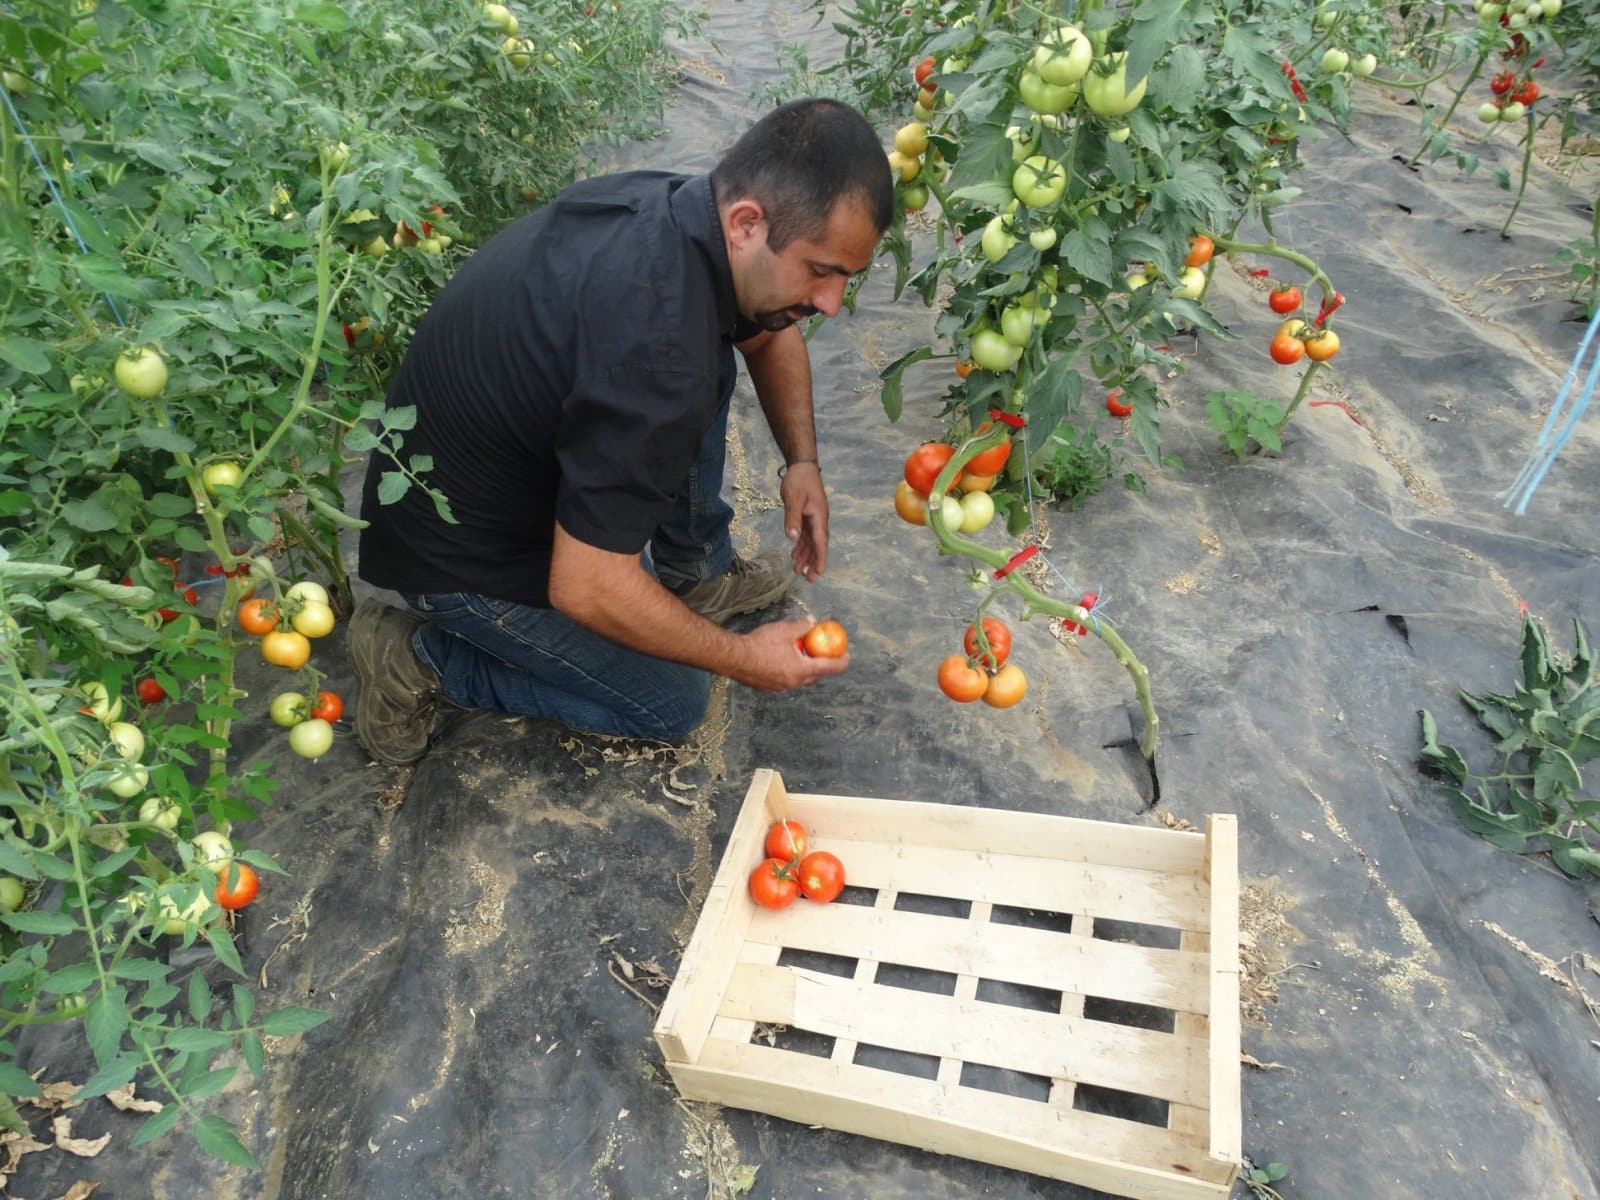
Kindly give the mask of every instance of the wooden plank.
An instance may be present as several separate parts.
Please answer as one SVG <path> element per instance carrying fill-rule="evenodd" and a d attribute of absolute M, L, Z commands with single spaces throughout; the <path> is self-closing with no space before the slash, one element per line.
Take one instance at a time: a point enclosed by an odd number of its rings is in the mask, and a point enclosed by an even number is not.
<path fill-rule="evenodd" d="M 843 1036 L 836 1036 L 831 1057 L 837 1062 L 852 1062 L 858 1045 L 854 1038 Z M 874 959 L 863 957 L 857 961 L 854 978 L 857 983 L 870 984 L 875 976 L 878 964 Z M 890 888 L 878 891 L 874 907 L 880 910 L 894 910 L 896 895 Z"/>
<path fill-rule="evenodd" d="M 733 968 L 751 916 L 757 907 L 748 895 L 747 880 L 749 870 L 759 861 L 767 826 L 769 797 L 782 794 L 782 781 L 774 771 L 757 770 L 752 779 L 701 912 L 655 1024 L 654 1035 L 668 1062 L 693 1061 L 710 1032 L 722 991 Z"/>
<path fill-rule="evenodd" d="M 997 809 L 922 802 L 793 793 L 787 796 L 791 815 L 815 832 L 814 842 L 820 847 L 835 838 L 1015 855 L 1143 869 L 1173 874 L 1202 874 L 1204 867 L 1205 839 L 1204 834 Z"/>
<path fill-rule="evenodd" d="M 1206 832 L 1208 874 L 1211 890 L 1209 1021 L 1211 1074 L 1209 1111 L 1211 1123 L 1210 1154 L 1216 1160 L 1237 1166 L 1242 1163 L 1241 1028 L 1239 1009 L 1239 911 L 1237 817 L 1215 813 L 1208 818 Z"/>
<path fill-rule="evenodd" d="M 1105 1087 L 1191 1105 L 1203 1105 L 1207 1098 L 1208 1041 L 991 1002 L 879 985 L 789 967 L 742 964 L 735 969 L 720 1011 L 724 1016 L 784 1024 L 858 1043 Z"/>
<path fill-rule="evenodd" d="M 888 912 L 837 903 L 828 905 L 798 904 L 782 911 L 759 910 L 752 912 L 746 936 L 752 940 L 853 958 L 871 955 L 883 961 L 929 970 L 946 972 L 1193 1012 L 1205 1012 L 1209 999 L 1206 959 L 1190 953 L 1073 937 L 1069 934 L 989 923 L 980 929 L 963 920 L 905 911 Z"/>
<path fill-rule="evenodd" d="M 1056 1107 L 1072 1108 L 1075 1102 L 1076 1082 L 1065 1079 L 1058 1079 L 1053 1082 L 1048 1102 Z M 1064 992 L 1061 997 L 1059 1013 L 1070 1020 L 1083 1019 L 1085 997 L 1078 993 Z M 1073 916 L 1071 924 L 1071 933 L 1073 937 L 1093 938 L 1093 919 L 1080 913 Z"/>
<path fill-rule="evenodd" d="M 1069 862 L 1035 856 L 862 841 L 826 835 L 826 844 L 846 865 L 850 885 L 865 888 L 894 887 L 898 892 L 931 895 L 1067 914 L 1079 914 L 1178 929 L 1209 929 L 1209 888 L 1198 875 L 1177 875 L 1133 868 Z"/>
<path fill-rule="evenodd" d="M 1169 1109 L 1169 1128 L 1182 1135 L 1192 1144 L 1209 1150 L 1211 1129 L 1209 1112 L 1205 1106 L 1210 1100 L 1209 1085 L 1210 1063 L 1209 1021 L 1205 1015 L 1180 1012 L 1175 1015 L 1174 1033 L 1182 1037 L 1203 1040 L 1207 1046 L 1207 1082 L 1204 1102 L 1200 1105 L 1173 1103 Z M 1209 935 L 1187 930 L 1181 937 L 1180 948 L 1202 954 L 1208 953 Z"/>
<path fill-rule="evenodd" d="M 755 1021 L 740 1020 L 718 1015 L 712 1023 L 710 1037 L 736 1042 L 747 1041 L 754 1035 Z M 776 966 L 783 948 L 773 945 L 746 941 L 740 945 L 737 956 L 737 962 L 768 966 Z"/>
<path fill-rule="evenodd" d="M 970 1088 L 943 1086 L 934 1081 L 755 1046 L 708 1041 L 699 1064 L 668 1064 L 679 1089 L 687 1098 L 715 1100 L 807 1124 L 816 1124 L 1026 1171 L 1141 1200 L 1224 1200 L 1229 1188 L 1207 1181 L 1203 1173 L 1217 1168 L 1167 1130 Z"/>
<path fill-rule="evenodd" d="M 956 979 L 952 997 L 957 1001 L 970 1001 L 975 999 L 979 981 L 977 976 L 969 974 L 959 974 Z M 939 1083 L 947 1085 L 959 1084 L 963 1065 L 959 1058 L 948 1057 L 941 1060 L 937 1077 Z M 968 921 L 980 926 L 989 921 L 993 907 L 987 902 L 979 900 L 972 903 L 969 909 Z"/>

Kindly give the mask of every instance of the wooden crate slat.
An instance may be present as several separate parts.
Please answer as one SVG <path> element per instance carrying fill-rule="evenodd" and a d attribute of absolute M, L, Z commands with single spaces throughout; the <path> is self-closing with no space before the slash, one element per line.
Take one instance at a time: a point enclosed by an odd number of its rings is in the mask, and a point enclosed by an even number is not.
<path fill-rule="evenodd" d="M 1217 813 L 1208 818 L 1206 832 L 1208 872 L 1212 895 L 1209 937 L 1210 987 L 1209 1015 L 1212 1071 L 1209 1106 L 1211 1118 L 1210 1154 L 1215 1158 L 1242 1164 L 1242 1104 L 1239 1054 L 1242 1036 L 1239 1008 L 1239 974 L 1238 934 L 1239 916 L 1237 817 Z"/>
<path fill-rule="evenodd" d="M 1203 834 L 1031 813 L 924 802 L 861 798 L 788 792 L 790 814 L 815 832 L 814 843 L 821 849 L 830 838 L 895 843 L 1100 864 L 1175 874 L 1201 874 L 1204 869 L 1205 839 Z"/>
<path fill-rule="evenodd" d="M 1105 1087 L 1195 1106 L 1208 1103 L 1207 1041 L 982 1001 L 874 984 L 788 967 L 741 964 L 734 971 L 720 1012 L 725 1016 L 794 1026 L 811 1032 L 883 1047 Z"/>
<path fill-rule="evenodd" d="M 773 770 L 755 771 L 722 859 L 655 1025 L 654 1034 L 667 1061 L 693 1061 L 711 1030 L 719 1000 L 738 955 L 755 905 L 747 890 L 748 873 L 759 860 L 772 804 L 780 811 L 787 805 L 782 781 Z"/>
<path fill-rule="evenodd" d="M 674 1064 L 674 1080 L 688 1097 L 713 1099 L 807 1124 L 818 1124 L 1053 1177 L 1142 1200 L 1223 1200 L 1229 1189 L 1213 1180 L 1220 1168 L 1192 1144 L 1165 1129 L 972 1088 L 951 1088 L 930 1080 L 755 1045 L 707 1041 L 699 1064 Z"/>
<path fill-rule="evenodd" d="M 1077 1084 L 1068 1080 L 1058 1080 L 1052 1085 L 1049 1101 L 1054 1106 L 1069 1108 L 1073 1106 Z M 1081 994 L 1063 992 L 1059 1009 L 1061 1015 L 1069 1019 L 1079 1019 L 1083 1017 L 1086 999 Z M 1093 937 L 1093 919 L 1083 914 L 1074 914 L 1071 923 L 1072 936 L 1086 938 Z M 1184 1015 L 1180 1013 L 1175 1016 L 1175 1021 L 1181 1021 Z"/>
<path fill-rule="evenodd" d="M 892 887 L 901 892 L 933 895 L 1069 914 L 1079 914 L 1173 928 L 1204 930 L 1209 928 L 1208 887 L 1198 875 L 1179 875 L 1092 863 L 1067 862 L 1033 856 L 852 840 L 826 835 L 826 846 L 846 864 L 850 885 L 866 888 Z"/>
<path fill-rule="evenodd" d="M 1210 1113 L 1203 1107 L 1174 1103 L 1169 1108 L 1169 1128 L 1191 1139 L 1198 1145 L 1210 1145 Z M 1209 1047 L 1209 1021 L 1206 1016 L 1181 1012 L 1175 1015 L 1174 1033 L 1189 1038 L 1204 1039 Z M 1180 948 L 1200 953 L 1208 951 L 1209 935 L 1187 930 L 1181 937 Z M 1207 1097 L 1209 1103 L 1209 1077 L 1207 1083 Z M 1207 1067 L 1209 1073 L 1209 1053 Z"/>
<path fill-rule="evenodd" d="M 732 1041 L 748 1041 L 753 1036 L 755 1022 L 736 1019 L 718 1015 L 711 1026 L 710 1036 Z M 783 949 L 777 946 L 746 941 L 740 944 L 736 961 L 740 963 L 753 963 L 768 966 L 776 965 Z"/>
<path fill-rule="evenodd" d="M 946 972 L 1192 1012 L 1205 1012 L 1210 995 L 1206 958 L 1194 954 L 1112 942 L 990 922 L 977 929 L 965 920 L 906 911 L 887 912 L 853 905 L 813 905 L 800 903 L 780 911 L 754 910 L 747 935 L 752 940 L 852 958 L 867 957 L 922 969 Z"/>

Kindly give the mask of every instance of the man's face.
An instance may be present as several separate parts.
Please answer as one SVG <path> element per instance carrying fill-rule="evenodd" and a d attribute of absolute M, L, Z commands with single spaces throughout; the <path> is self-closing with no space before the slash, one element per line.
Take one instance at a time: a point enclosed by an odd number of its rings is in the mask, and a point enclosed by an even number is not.
<path fill-rule="evenodd" d="M 766 218 L 752 202 L 742 202 L 730 212 L 736 228 L 730 233 L 730 258 L 740 312 L 766 330 L 776 332 L 818 312 L 832 318 L 839 311 L 848 278 L 869 266 L 879 235 L 863 206 L 849 197 L 836 204 L 817 240 L 794 238 L 777 254 L 768 247 Z M 739 211 L 747 205 L 755 210 L 755 215 Z"/>

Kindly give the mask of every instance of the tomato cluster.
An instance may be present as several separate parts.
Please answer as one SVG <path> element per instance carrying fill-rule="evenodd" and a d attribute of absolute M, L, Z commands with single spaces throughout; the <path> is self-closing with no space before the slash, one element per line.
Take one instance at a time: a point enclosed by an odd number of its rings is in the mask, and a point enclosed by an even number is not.
<path fill-rule="evenodd" d="M 1009 460 L 1012 442 L 1009 438 L 976 454 L 952 478 L 941 501 L 941 514 L 945 524 L 954 532 L 978 532 L 989 525 L 995 514 L 994 500 L 988 495 Z M 954 446 L 941 442 L 926 442 L 914 449 L 905 461 L 902 479 L 896 489 L 895 506 L 899 516 L 910 524 L 926 525 L 929 498 L 938 477 L 955 454 Z M 983 422 L 975 433 L 980 436 L 991 432 L 993 423 Z"/>
<path fill-rule="evenodd" d="M 260 638 L 262 657 L 271 664 L 295 671 L 307 664 L 311 651 L 311 639 L 324 637 L 335 628 L 336 619 L 325 587 L 313 581 L 300 581 L 290 586 L 279 601 L 258 597 L 247 597 L 237 606 L 236 622 L 243 632 Z M 271 702 L 270 713 L 273 722 L 290 729 L 289 742 L 291 749 L 302 757 L 317 759 L 331 747 L 334 737 L 333 724 L 343 715 L 344 704 L 336 692 L 322 690 L 311 699 L 299 692 L 281 692 Z"/>
<path fill-rule="evenodd" d="M 1338 333 L 1326 326 L 1326 322 L 1344 302 L 1343 293 L 1335 292 L 1322 300 L 1317 316 L 1309 321 L 1299 316 L 1292 316 L 1278 326 L 1269 344 L 1269 353 L 1274 362 L 1290 366 L 1304 358 L 1320 363 L 1328 361 L 1338 353 L 1341 343 Z M 1268 304 L 1273 312 L 1281 315 L 1298 312 L 1302 304 L 1302 290 L 1296 285 L 1281 284 L 1269 291 Z"/>
<path fill-rule="evenodd" d="M 750 894 L 757 904 L 770 909 L 784 909 L 801 895 L 817 903 L 828 903 L 837 898 L 844 888 L 846 880 L 844 866 L 837 856 L 825 851 L 808 851 L 807 831 L 798 821 L 784 819 L 773 823 L 768 829 L 763 846 L 764 859 L 751 873 L 749 880 Z"/>
<path fill-rule="evenodd" d="M 996 618 L 984 616 L 979 624 L 968 627 L 963 642 L 964 653 L 949 656 L 940 662 L 937 675 L 938 685 L 947 697 L 959 703 L 968 703 L 980 699 L 992 707 L 1009 708 L 1020 702 L 1026 694 L 1027 680 L 1020 667 L 1009 661 L 1012 639 L 1009 628 Z"/>
<path fill-rule="evenodd" d="M 1215 243 L 1209 235 L 1198 232 L 1189 239 L 1190 248 L 1185 260 L 1185 266 L 1178 279 L 1172 283 L 1172 294 L 1175 298 L 1197 300 L 1204 292 L 1207 280 L 1203 269 L 1215 254 Z M 1145 262 L 1139 264 L 1124 277 L 1130 291 L 1135 291 L 1160 278 L 1160 273 L 1152 263 Z"/>

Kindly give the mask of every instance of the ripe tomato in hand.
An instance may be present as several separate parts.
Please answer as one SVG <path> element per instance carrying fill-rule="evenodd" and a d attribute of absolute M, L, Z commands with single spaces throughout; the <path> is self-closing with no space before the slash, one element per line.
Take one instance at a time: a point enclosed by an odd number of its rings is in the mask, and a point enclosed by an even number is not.
<path fill-rule="evenodd" d="M 262 636 L 277 630 L 279 615 L 276 605 L 263 597 L 246 601 L 239 606 L 236 619 L 239 626 L 244 632 L 256 636 Z"/>
<path fill-rule="evenodd" d="M 986 674 L 963 655 L 951 655 L 941 662 L 938 671 L 938 685 L 946 696 L 959 703 L 967 703 L 978 699 L 987 690 L 988 680 Z"/>
<path fill-rule="evenodd" d="M 1290 365 L 1298 361 L 1305 353 L 1305 343 L 1287 333 L 1282 333 L 1275 336 L 1270 343 L 1269 352 L 1273 360 L 1282 365 Z"/>
<path fill-rule="evenodd" d="M 997 618 L 984 616 L 981 621 L 983 633 L 989 644 L 989 653 L 993 660 L 987 664 L 996 670 L 1006 662 L 1011 648 L 1012 636 L 1007 626 Z M 976 662 L 985 663 L 985 657 L 980 652 L 976 626 L 968 626 L 963 644 L 967 657 Z"/>
<path fill-rule="evenodd" d="M 223 909 L 236 910 L 248 906 L 256 897 L 259 890 L 259 882 L 256 872 L 247 864 L 240 862 L 230 862 L 218 869 L 218 884 L 214 899 Z"/>
<path fill-rule="evenodd" d="M 769 857 L 754 869 L 749 878 L 749 889 L 752 897 L 758 905 L 772 909 L 783 909 L 796 899 L 800 891 L 799 881 L 789 870 L 785 860 Z"/>
<path fill-rule="evenodd" d="M 963 468 L 963 473 L 980 476 L 994 476 L 1005 466 L 1011 451 L 1011 444 L 1009 438 L 999 445 L 983 451 L 973 456 Z M 976 431 L 976 435 L 984 435 L 992 429 L 992 422 L 984 421 Z"/>
<path fill-rule="evenodd" d="M 917 447 L 907 458 L 904 467 L 904 480 L 920 495 L 925 496 L 929 494 L 939 474 L 954 454 L 954 448 L 947 443 L 929 442 Z M 962 477 L 959 471 L 952 480 L 947 490 L 952 492 Z"/>
<path fill-rule="evenodd" d="M 1132 404 L 1124 400 L 1121 389 L 1114 389 L 1106 396 L 1106 409 L 1112 415 L 1119 418 L 1129 416 L 1133 410 Z"/>
<path fill-rule="evenodd" d="M 334 691 L 322 690 L 317 693 L 316 700 L 310 709 L 311 718 L 324 720 L 331 723 L 337 721 L 342 717 L 345 707 L 341 697 Z"/>
<path fill-rule="evenodd" d="M 803 825 L 793 820 L 785 820 L 772 823 L 766 835 L 763 851 L 769 859 L 779 859 L 786 863 L 795 861 L 805 855 L 807 846 L 807 836 Z"/>
<path fill-rule="evenodd" d="M 824 658 L 837 658 L 845 656 L 848 649 L 848 640 L 846 632 L 839 622 L 832 620 L 825 620 L 814 625 L 802 638 L 803 650 L 809 657 Z"/>
<path fill-rule="evenodd" d="M 845 885 L 845 872 L 842 862 L 834 855 L 825 851 L 814 851 L 803 858 L 798 865 L 798 884 L 801 892 L 810 900 L 821 903 L 831 902 L 841 893 Z"/>
<path fill-rule="evenodd" d="M 1269 306 L 1275 313 L 1284 314 L 1292 312 L 1300 307 L 1302 296 L 1299 287 L 1292 285 L 1285 285 L 1274 289 L 1269 295 Z"/>

